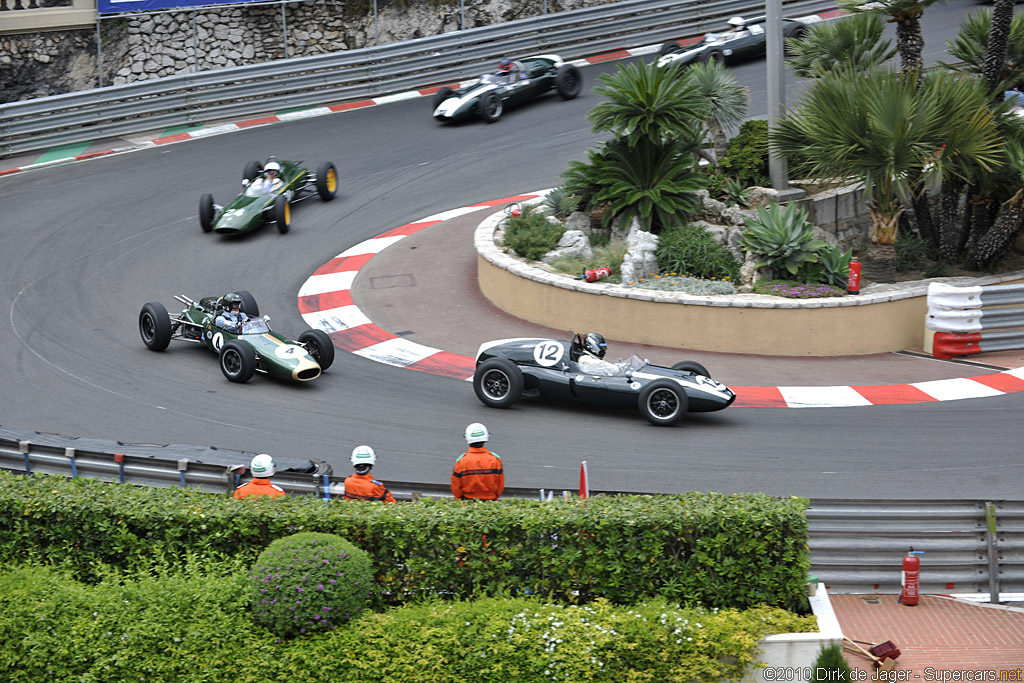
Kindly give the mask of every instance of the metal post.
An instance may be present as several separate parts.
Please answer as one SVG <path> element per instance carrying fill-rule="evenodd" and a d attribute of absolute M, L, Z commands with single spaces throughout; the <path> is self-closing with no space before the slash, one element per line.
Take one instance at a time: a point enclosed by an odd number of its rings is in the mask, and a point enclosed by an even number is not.
<path fill-rule="evenodd" d="M 374 26 L 375 36 L 374 46 L 379 45 L 379 32 L 378 15 L 378 11 L 377 0 L 374 0 L 373 3 Z"/>
<path fill-rule="evenodd" d="M 781 0 L 766 0 L 766 48 L 768 116 L 769 128 L 773 128 L 785 113 L 785 78 Z M 783 158 L 771 153 L 769 160 L 769 175 L 773 189 L 781 191 L 789 189 L 787 161 Z"/>
<path fill-rule="evenodd" d="M 101 26 L 101 16 L 97 13 L 96 25 L 97 53 L 98 87 L 103 88 L 103 68 L 102 49 Z"/>
<path fill-rule="evenodd" d="M 990 603 L 1000 603 L 999 590 L 999 562 L 997 546 L 997 522 L 995 506 L 990 502 L 985 502 L 986 524 L 986 537 L 988 549 L 988 562 L 990 597 Z"/>
<path fill-rule="evenodd" d="M 460 0 L 460 13 L 461 21 L 460 30 L 465 30 L 465 13 L 464 0 Z"/>
<path fill-rule="evenodd" d="M 193 32 L 193 57 L 194 73 L 198 73 L 199 69 L 198 62 L 198 44 L 197 29 L 196 12 L 192 12 L 191 16 Z"/>
<path fill-rule="evenodd" d="M 287 4 L 282 0 L 281 5 L 281 12 L 283 29 L 284 47 L 284 55 L 285 59 L 289 59 L 288 44 L 288 35 L 286 15 L 285 9 Z"/>

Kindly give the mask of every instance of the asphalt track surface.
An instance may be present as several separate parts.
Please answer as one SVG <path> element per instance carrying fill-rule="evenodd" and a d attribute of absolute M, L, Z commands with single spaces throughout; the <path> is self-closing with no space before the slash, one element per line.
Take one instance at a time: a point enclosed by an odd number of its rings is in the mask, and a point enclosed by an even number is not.
<path fill-rule="evenodd" d="M 419 217 L 557 184 L 558 173 L 595 143 L 584 113 L 601 99 L 588 90 L 614 63 L 583 69 L 587 92 L 570 103 L 551 97 L 507 114 L 499 123 L 438 126 L 430 119 L 426 100 L 415 100 L 0 177 L 3 282 L 0 330 L 1 424 L 19 428 L 132 442 L 198 444 L 325 460 L 344 473 L 352 446 L 367 442 L 379 452 L 378 476 L 384 480 L 446 483 L 466 423 L 483 420 L 492 432 L 492 445 L 505 459 L 509 487 L 575 488 L 580 460 L 587 460 L 592 489 L 659 492 L 702 490 L 845 498 L 1018 498 L 1024 469 L 1020 450 L 1022 394 L 939 403 L 834 409 L 743 409 L 690 416 L 681 427 L 652 428 L 635 414 L 535 404 L 502 412 L 483 408 L 466 382 L 390 367 L 344 352 L 323 379 L 300 386 L 257 377 L 243 386 L 224 380 L 213 354 L 179 343 L 161 355 L 147 350 L 138 337 L 137 316 L 143 302 L 160 301 L 175 311 L 174 293 L 198 297 L 244 288 L 252 292 L 276 329 L 294 336 L 306 327 L 295 305 L 298 288 L 319 265 L 347 248 Z M 245 238 L 228 240 L 200 233 L 196 217 L 198 196 L 209 191 L 222 203 L 236 193 L 243 164 L 272 154 L 316 164 L 333 160 L 340 174 L 339 197 L 328 204 L 313 198 L 294 206 L 292 232 L 281 236 L 270 226 Z M 930 7 L 925 16 L 931 59 L 972 3 Z M 736 67 L 741 81 L 751 86 L 750 117 L 764 115 L 763 61 Z M 847 383 L 822 362 L 796 360 L 788 372 L 820 375 L 819 385 Z M 875 357 L 863 359 L 863 377 L 878 375 Z M 479 296 L 466 284 L 465 297 Z"/>

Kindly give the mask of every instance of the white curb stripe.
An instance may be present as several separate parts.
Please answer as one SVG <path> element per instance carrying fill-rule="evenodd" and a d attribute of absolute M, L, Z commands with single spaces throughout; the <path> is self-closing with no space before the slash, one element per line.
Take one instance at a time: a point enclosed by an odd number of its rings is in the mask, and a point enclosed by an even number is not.
<path fill-rule="evenodd" d="M 789 407 L 845 407 L 874 405 L 850 386 L 826 386 L 822 387 L 777 387 Z"/>
<path fill-rule="evenodd" d="M 961 399 L 1000 396 L 1006 393 L 967 378 L 950 379 L 930 381 L 910 384 L 918 389 L 940 401 L 957 400 Z"/>
<path fill-rule="evenodd" d="M 354 351 L 353 353 L 375 361 L 394 366 L 403 367 L 430 357 L 441 350 L 429 347 L 401 338 L 393 338 L 365 348 Z"/>
<path fill-rule="evenodd" d="M 395 236 L 371 238 L 355 245 L 347 249 L 334 258 L 339 258 L 359 255 L 372 254 L 376 254 L 395 243 L 406 237 L 408 235 L 395 235 Z"/>
<path fill-rule="evenodd" d="M 303 319 L 311 328 L 320 329 L 327 333 L 338 332 L 373 323 L 356 305 L 350 305 L 322 311 L 311 312 L 302 314 Z"/>
<path fill-rule="evenodd" d="M 351 271 L 345 271 L 310 276 L 303 285 L 299 292 L 299 296 L 307 296 L 351 289 L 353 281 L 358 271 L 353 270 Z"/>

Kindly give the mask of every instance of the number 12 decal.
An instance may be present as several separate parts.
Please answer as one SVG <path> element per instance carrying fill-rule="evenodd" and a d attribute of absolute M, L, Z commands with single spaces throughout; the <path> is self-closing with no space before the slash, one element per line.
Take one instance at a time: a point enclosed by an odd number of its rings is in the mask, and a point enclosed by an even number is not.
<path fill-rule="evenodd" d="M 561 361 L 563 353 L 563 347 L 561 343 L 554 341 L 544 341 L 536 345 L 534 349 L 534 357 L 536 362 L 540 365 L 546 367 L 550 367 L 557 364 Z"/>

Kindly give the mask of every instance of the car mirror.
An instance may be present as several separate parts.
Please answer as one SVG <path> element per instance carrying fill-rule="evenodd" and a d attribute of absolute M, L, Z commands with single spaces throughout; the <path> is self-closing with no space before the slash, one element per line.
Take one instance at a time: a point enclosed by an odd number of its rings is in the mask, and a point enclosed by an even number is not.
<path fill-rule="evenodd" d="M 250 183 L 250 180 L 248 179 L 244 179 L 241 181 L 243 187 L 248 187 Z"/>
<path fill-rule="evenodd" d="M 270 316 L 269 315 L 265 315 L 263 316 L 262 316 L 264 320 L 269 322 L 270 318 Z"/>

